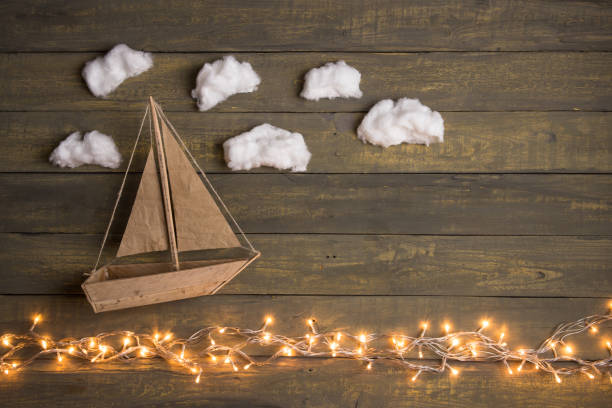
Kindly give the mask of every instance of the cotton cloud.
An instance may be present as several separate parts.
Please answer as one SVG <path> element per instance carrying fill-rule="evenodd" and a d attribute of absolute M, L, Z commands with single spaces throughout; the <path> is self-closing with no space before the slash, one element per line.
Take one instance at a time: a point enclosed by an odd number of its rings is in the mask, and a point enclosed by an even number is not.
<path fill-rule="evenodd" d="M 105 97 L 115 90 L 124 80 L 138 75 L 150 69 L 153 65 L 152 55 L 150 53 L 134 50 L 124 44 L 119 44 L 114 47 L 103 57 L 99 57 L 87 63 L 83 69 L 82 74 L 91 92 L 97 97 Z"/>
<path fill-rule="evenodd" d="M 305 83 L 301 95 L 305 99 L 317 101 L 322 98 L 334 99 L 339 97 L 346 98 L 362 98 L 362 92 L 359 87 L 361 76 L 360 72 L 356 69 L 348 65 L 342 60 L 335 63 L 330 62 L 321 67 L 312 69 L 305 75 Z"/>
<path fill-rule="evenodd" d="M 223 59 L 217 60 L 212 63 L 206 63 L 199 72 L 196 81 L 196 86 L 192 91 L 192 97 L 197 100 L 197 106 L 200 111 L 205 111 L 222 102 L 232 95 L 239 93 L 247 93 L 255 91 L 262 80 L 253 69 L 250 63 L 237 61 L 233 56 L 225 56 Z"/>
<path fill-rule="evenodd" d="M 121 162 L 121 155 L 111 137 L 95 130 L 87 133 L 82 138 L 80 132 L 75 132 L 71 134 L 56 147 L 49 157 L 50 162 L 58 166 L 74 168 L 86 164 L 97 165 L 110 168 L 118 168 Z"/>
<path fill-rule="evenodd" d="M 428 107 L 420 103 L 419 99 L 402 98 L 395 102 L 389 99 L 380 101 L 373 106 L 358 127 L 357 134 L 361 141 L 386 147 L 403 143 L 428 145 L 437 142 L 443 142 L 444 130 L 444 125 L 442 117 L 439 112 L 433 111 Z"/>
<path fill-rule="evenodd" d="M 267 166 L 283 170 L 288 169 L 292 171 L 306 171 L 311 155 L 301 134 L 288 131 L 266 123 L 258 126 L 249 131 L 229 139 L 223 144 L 227 166 L 233 170 L 249 170 L 256 167 Z"/>

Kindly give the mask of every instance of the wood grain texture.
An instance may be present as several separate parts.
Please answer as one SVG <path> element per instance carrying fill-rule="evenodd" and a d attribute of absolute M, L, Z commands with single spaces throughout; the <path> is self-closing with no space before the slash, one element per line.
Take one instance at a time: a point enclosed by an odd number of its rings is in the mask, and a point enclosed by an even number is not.
<path fill-rule="evenodd" d="M 171 407 L 194 406 L 219 407 L 308 407 L 325 408 L 348 407 L 374 408 L 385 407 L 473 407 L 511 406 L 532 407 L 588 406 L 593 407 L 608 406 L 610 384 L 605 378 L 588 381 L 580 377 L 564 378 L 561 386 L 551 377 L 523 370 L 521 376 L 508 376 L 504 368 L 494 364 L 454 364 L 461 371 L 458 378 L 423 374 L 416 383 L 410 382 L 408 372 L 388 363 L 377 363 L 372 370 L 367 371 L 357 362 L 338 359 L 319 359 L 315 361 L 295 358 L 281 360 L 273 367 L 264 367 L 237 373 L 212 367 L 207 368 L 200 384 L 195 384 L 191 375 L 170 372 L 166 364 L 158 361 L 137 363 L 128 366 L 117 363 L 109 366 L 97 365 L 93 368 L 70 362 L 63 363 L 69 372 L 58 371 L 56 362 L 42 362 L 35 364 L 32 370 L 9 376 L 0 383 L 0 391 L 7 406 L 39 407 L 50 403 L 66 406 L 110 407 L 122 404 L 131 407 Z"/>
<path fill-rule="evenodd" d="M 610 196 L 612 175 L 477 175 L 387 174 L 339 175 L 277 174 L 218 174 L 209 178 L 245 231 L 249 233 L 296 233 L 498 235 L 608 235 L 612 222 Z M 101 233 L 106 228 L 122 178 L 120 174 L 5 174 L 0 174 L 0 224 L 1 232 Z M 130 175 L 116 217 L 115 234 L 122 234 L 133 200 L 139 177 Z"/>
<path fill-rule="evenodd" d="M 612 172 L 612 113 L 584 112 L 445 112 L 445 142 L 431 146 L 403 145 L 386 149 L 364 144 L 356 138 L 356 130 L 364 115 L 359 113 L 214 113 L 206 114 L 173 112 L 169 117 L 200 164 L 208 173 L 225 173 L 230 172 L 223 159 L 223 141 L 264 122 L 302 133 L 312 154 L 307 173 L 491 172 Z M 81 166 L 78 172 L 124 171 L 141 121 L 141 113 L 131 112 L 2 112 L 0 116 L 0 138 L 4 147 L 0 152 L 0 172 L 70 172 L 75 170 L 54 167 L 47 161 L 50 153 L 70 132 L 96 129 L 113 137 L 124 157 L 124 165 L 116 171 L 95 166 Z M 143 171 L 149 138 L 145 137 L 138 150 L 132 170 Z M 260 173 L 278 172 L 270 167 L 250 170 Z"/>
<path fill-rule="evenodd" d="M 608 2 L 540 1 L 460 1 L 422 0 L 403 2 L 388 0 L 372 1 L 330 2 L 319 0 L 266 1 L 220 0 L 202 2 L 190 0 L 174 0 L 170 9 L 165 1 L 125 1 L 115 0 L 102 2 L 75 0 L 58 3 L 45 0 L 24 1 L 4 1 L 0 10 L 0 51 L 67 51 L 102 50 L 120 42 L 126 42 L 133 47 L 164 51 L 205 51 L 212 50 L 235 51 L 272 50 L 276 51 L 313 50 L 395 51 L 448 50 L 610 50 L 611 34 L 609 28 L 612 16 Z"/>
<path fill-rule="evenodd" d="M 550 333 L 558 323 L 606 311 L 609 299 L 579 298 L 529 298 L 426 296 L 284 296 L 214 295 L 94 315 L 84 296 L 0 296 L 0 301 L 5 305 L 0 312 L 0 333 L 26 331 L 35 312 L 45 316 L 37 332 L 55 338 L 71 337 L 82 338 L 100 332 L 115 330 L 127 330 L 150 333 L 155 330 L 165 331 L 169 330 L 179 337 L 188 336 L 200 328 L 212 325 L 258 328 L 266 315 L 274 315 L 274 332 L 290 336 L 303 336 L 307 329 L 306 319 L 315 317 L 321 330 L 333 330 L 340 329 L 353 332 L 417 334 L 422 321 L 427 320 L 431 325 L 430 334 L 442 333 L 442 326 L 446 319 L 457 329 L 477 329 L 483 317 L 489 317 L 492 323 L 488 331 L 493 335 L 505 330 L 510 347 L 537 347 Z M 612 333 L 612 327 L 602 327 L 600 337 L 586 336 L 572 337 L 572 345 L 584 358 L 603 358 L 608 354 L 600 339 Z M 277 349 L 257 349 L 256 355 L 269 355 Z M 416 357 L 416 350 L 409 356 Z"/>
<path fill-rule="evenodd" d="M 419 98 L 423 103 L 438 111 L 547 111 L 570 110 L 605 111 L 612 109 L 612 53 L 523 53 L 442 53 L 421 54 L 331 53 L 255 53 L 241 54 L 238 59 L 250 62 L 263 80 L 256 93 L 234 95 L 211 111 L 234 112 L 364 112 L 381 99 L 407 97 Z M 190 96 L 197 73 L 204 63 L 220 58 L 224 54 L 155 54 L 154 68 L 139 76 L 126 81 L 106 99 L 94 98 L 88 90 L 80 74 L 83 64 L 101 54 L 37 53 L 0 54 L 0 77 L 12 79 L 0 82 L 0 111 L 115 110 L 144 112 L 145 101 L 152 94 L 166 111 L 196 111 L 196 103 Z M 362 73 L 361 89 L 365 93 L 361 99 L 347 99 L 307 101 L 299 97 L 305 73 L 312 68 L 342 58 Z"/>
<path fill-rule="evenodd" d="M 380 295 L 519 296 L 565 296 L 604 297 L 612 295 L 611 286 L 612 242 L 609 237 L 519 237 L 351 235 L 248 235 L 250 239 L 263 256 L 224 287 L 221 294 Z M 0 272 L 2 294 L 81 294 L 82 274 L 92 269 L 102 236 L 98 235 L 68 234 L 0 234 L 0 262 L 3 266 Z M 104 256 L 112 257 L 116 249 L 118 237 L 113 237 Z"/>

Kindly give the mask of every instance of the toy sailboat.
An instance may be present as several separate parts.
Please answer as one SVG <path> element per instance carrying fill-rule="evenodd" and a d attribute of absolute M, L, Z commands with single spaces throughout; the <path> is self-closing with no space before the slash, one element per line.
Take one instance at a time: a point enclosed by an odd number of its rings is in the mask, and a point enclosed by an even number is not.
<path fill-rule="evenodd" d="M 103 242 L 95 267 L 82 287 L 95 313 L 206 295 L 212 295 L 261 255 L 253 247 L 229 212 L 203 172 L 152 96 L 143 120 Z M 106 242 L 147 114 L 155 132 L 151 136 L 151 145 L 130 215 L 115 257 L 108 265 L 97 268 Z M 165 262 L 153 261 L 135 262 L 134 259 L 142 259 L 151 254 L 166 254 Z M 228 222 L 226 215 L 231 219 L 248 248 L 243 245 Z"/>

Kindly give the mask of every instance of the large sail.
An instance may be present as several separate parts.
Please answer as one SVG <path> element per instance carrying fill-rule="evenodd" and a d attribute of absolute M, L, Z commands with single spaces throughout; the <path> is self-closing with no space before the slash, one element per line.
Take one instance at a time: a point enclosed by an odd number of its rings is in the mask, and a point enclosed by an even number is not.
<path fill-rule="evenodd" d="M 168 169 L 176 234 L 179 252 L 205 249 L 239 247 L 240 243 L 221 211 L 183 151 L 163 120 L 161 120 L 161 130 L 166 156 L 166 162 Z"/>
<path fill-rule="evenodd" d="M 168 250 L 168 240 L 160 185 L 152 147 L 149 153 L 129 219 L 116 256 L 119 257 L 142 253 Z"/>

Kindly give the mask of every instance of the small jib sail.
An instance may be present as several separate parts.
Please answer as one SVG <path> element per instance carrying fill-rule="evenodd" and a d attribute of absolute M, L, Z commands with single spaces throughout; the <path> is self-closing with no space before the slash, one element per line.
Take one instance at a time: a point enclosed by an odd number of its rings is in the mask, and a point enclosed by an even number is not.
<path fill-rule="evenodd" d="M 150 104 L 143 120 L 102 245 L 96 266 L 82 286 L 95 312 L 107 311 L 192 297 L 213 294 L 245 268 L 260 255 L 253 247 L 225 206 L 202 170 L 187 149 L 182 140 L 157 103 L 150 97 Z M 109 234 L 141 132 L 147 115 L 152 125 L 151 144 L 131 212 L 115 257 L 109 264 L 98 268 L 102 252 Z M 167 262 L 118 262 L 122 260 L 165 251 L 169 252 L 170 258 Z M 212 258 L 198 255 L 211 251 L 217 255 Z M 240 237 L 236 235 L 226 216 L 231 220 Z M 186 253 L 190 253 L 186 260 L 181 260 Z M 231 254 L 221 257 L 219 253 Z"/>

